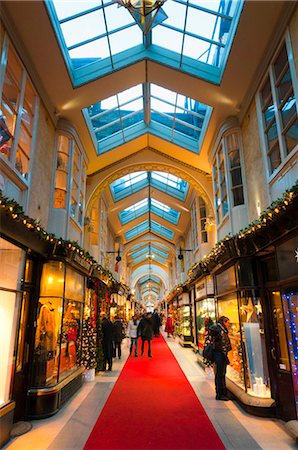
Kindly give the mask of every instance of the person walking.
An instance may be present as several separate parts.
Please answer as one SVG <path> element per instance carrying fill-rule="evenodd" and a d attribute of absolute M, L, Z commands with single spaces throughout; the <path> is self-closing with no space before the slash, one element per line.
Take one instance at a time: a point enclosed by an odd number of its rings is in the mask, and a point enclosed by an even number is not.
<path fill-rule="evenodd" d="M 227 365 L 229 364 L 228 353 L 232 348 L 228 333 L 228 329 L 230 325 L 230 319 L 225 316 L 221 316 L 216 324 L 210 326 L 209 329 L 211 341 L 213 345 L 213 354 L 212 354 L 215 365 L 215 377 L 216 399 L 219 400 L 228 401 L 229 399 L 227 395 L 226 382 L 225 378 Z"/>
<path fill-rule="evenodd" d="M 167 337 L 171 336 L 169 335 L 173 336 L 173 330 L 174 330 L 172 318 L 170 313 L 167 318 L 165 328 L 165 332 L 167 333 Z"/>
<path fill-rule="evenodd" d="M 117 351 L 118 358 L 121 359 L 121 346 L 124 335 L 124 326 L 121 320 L 118 316 L 115 316 L 115 320 L 113 324 L 113 356 L 116 357 L 116 353 Z"/>
<path fill-rule="evenodd" d="M 106 313 L 101 311 L 100 316 L 102 328 L 102 339 L 103 357 L 104 355 L 103 364 L 103 370 L 105 371 L 108 364 L 108 371 L 112 371 L 112 366 L 113 358 L 112 360 L 113 352 L 113 325 L 111 321 L 106 317 Z"/>
<path fill-rule="evenodd" d="M 142 340 L 141 355 L 143 355 L 144 351 L 145 342 L 147 341 L 148 343 L 148 357 L 152 358 L 151 347 L 151 341 L 153 336 L 153 332 L 152 313 L 148 312 L 141 320 L 138 327 L 138 335 L 140 335 Z"/>
<path fill-rule="evenodd" d="M 133 346 L 134 348 L 134 356 L 138 358 L 138 330 L 139 320 L 138 320 L 136 315 L 134 315 L 130 321 L 129 321 L 127 329 L 127 335 L 130 339 L 131 340 L 130 349 L 130 355 L 132 354 Z"/>

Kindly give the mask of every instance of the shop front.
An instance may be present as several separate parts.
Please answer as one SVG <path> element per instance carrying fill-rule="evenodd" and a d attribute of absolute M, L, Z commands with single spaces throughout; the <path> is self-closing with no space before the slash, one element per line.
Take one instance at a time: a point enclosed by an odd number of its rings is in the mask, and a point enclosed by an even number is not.
<path fill-rule="evenodd" d="M 269 339 L 268 343 L 270 363 L 270 373 L 273 397 L 276 401 L 277 416 L 285 420 L 297 419 L 298 415 L 298 333 L 297 329 L 298 324 L 298 237 L 297 231 L 281 239 L 264 254 L 257 255 L 258 265 L 262 278 L 263 286 L 262 295 L 264 300 L 267 324 L 269 332 Z"/>
<path fill-rule="evenodd" d="M 271 387 L 268 367 L 267 342 L 265 331 L 263 304 L 261 300 L 259 289 L 256 289 L 254 264 L 252 259 L 239 259 L 235 264 L 224 270 L 215 274 L 216 300 L 217 317 L 226 316 L 230 319 L 231 324 L 229 332 L 232 348 L 228 355 L 230 363 L 227 368 L 227 387 L 239 400 L 247 410 L 259 415 L 272 415 L 275 411 L 275 403 L 271 396 Z"/>
<path fill-rule="evenodd" d="M 74 255 L 71 261 L 67 259 L 62 259 L 49 260 L 44 263 L 41 276 L 39 298 L 37 309 L 34 342 L 34 350 L 32 355 L 30 385 L 28 392 L 28 417 L 33 418 L 44 418 L 56 413 L 59 409 L 80 387 L 82 383 L 82 374 L 85 368 L 81 364 L 81 352 L 83 317 L 87 277 L 91 266 Z"/>

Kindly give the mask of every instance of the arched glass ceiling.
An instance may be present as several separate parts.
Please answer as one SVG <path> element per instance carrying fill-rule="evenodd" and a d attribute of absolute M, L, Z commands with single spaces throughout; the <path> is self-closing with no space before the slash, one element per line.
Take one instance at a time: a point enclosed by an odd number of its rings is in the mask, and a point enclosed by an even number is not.
<path fill-rule="evenodd" d="M 194 152 L 198 153 L 212 112 L 212 108 L 178 93 L 169 90 L 152 83 L 138 85 L 98 102 L 84 109 L 83 113 L 97 152 L 101 154 L 135 138 L 145 133 L 150 133 L 167 140 Z"/>
<path fill-rule="evenodd" d="M 182 201 L 185 201 L 189 186 L 187 182 L 172 174 L 158 171 L 147 172 L 145 171 L 139 171 L 124 176 L 116 180 L 110 184 L 110 188 L 114 201 L 116 202 L 133 194 L 144 188 L 149 186 L 149 178 L 150 180 L 150 185 L 158 190 Z"/>
<path fill-rule="evenodd" d="M 221 79 L 238 23 L 244 0 L 168 0 L 162 8 L 168 17 L 163 22 L 156 26 L 145 36 L 128 11 L 122 7 L 118 7 L 113 1 L 101 0 L 70 1 L 66 0 L 46 0 L 46 5 L 51 19 L 71 77 L 75 86 L 88 82 L 143 59 L 147 58 L 205 79 L 214 83 L 219 83 Z"/>
<path fill-rule="evenodd" d="M 147 245 L 142 248 L 131 253 L 131 256 L 134 264 L 136 264 L 142 261 L 151 257 L 155 261 L 157 261 L 163 264 L 166 264 L 169 253 L 169 251 L 163 251 L 157 248 L 153 245 L 151 244 L 149 249 L 149 245 Z"/>
<path fill-rule="evenodd" d="M 147 220 L 143 222 L 132 228 L 128 231 L 125 234 L 126 240 L 130 240 L 136 237 L 149 231 L 150 230 L 149 225 L 149 220 Z M 163 226 L 157 222 L 151 220 L 151 231 L 169 240 L 173 240 L 174 236 L 174 232 L 166 227 Z"/>
<path fill-rule="evenodd" d="M 118 213 L 122 226 L 149 212 L 149 203 L 150 205 L 150 211 L 155 214 L 173 224 L 177 225 L 180 217 L 180 212 L 176 211 L 176 210 L 153 198 L 146 198 L 128 207 L 122 211 Z"/>

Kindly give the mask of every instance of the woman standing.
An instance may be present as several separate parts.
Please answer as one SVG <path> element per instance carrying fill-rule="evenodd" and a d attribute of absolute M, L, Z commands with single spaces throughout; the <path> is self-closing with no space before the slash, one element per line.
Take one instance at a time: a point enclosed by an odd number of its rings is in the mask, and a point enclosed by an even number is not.
<path fill-rule="evenodd" d="M 139 323 L 139 322 L 136 315 L 134 315 L 130 321 L 129 321 L 127 329 L 127 336 L 130 337 L 131 341 L 130 348 L 130 354 L 132 353 L 133 347 L 135 347 L 134 354 L 135 357 L 138 357 L 138 338 L 137 331 Z"/>
<path fill-rule="evenodd" d="M 165 328 L 165 332 L 167 333 L 167 337 L 171 336 L 169 335 L 173 336 L 173 323 L 172 318 L 170 313 L 167 318 Z"/>

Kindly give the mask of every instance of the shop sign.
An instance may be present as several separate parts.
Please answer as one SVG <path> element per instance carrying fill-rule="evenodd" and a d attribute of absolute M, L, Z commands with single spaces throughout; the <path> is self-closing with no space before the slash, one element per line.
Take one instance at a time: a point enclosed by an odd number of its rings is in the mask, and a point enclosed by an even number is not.
<path fill-rule="evenodd" d="M 196 293 L 196 299 L 199 299 L 207 296 L 208 295 L 213 295 L 214 293 L 214 287 L 213 280 L 212 276 L 208 276 L 210 277 L 207 277 L 199 283 L 197 283 L 195 287 Z"/>
<path fill-rule="evenodd" d="M 81 267 L 83 267 L 89 273 L 91 268 L 91 264 L 80 256 L 78 253 L 74 253 L 73 256 L 73 262 L 74 262 Z"/>
<path fill-rule="evenodd" d="M 236 288 L 236 280 L 234 266 L 231 266 L 230 268 L 223 272 L 217 275 L 216 274 L 217 293 L 223 293 L 232 290 Z"/>
<path fill-rule="evenodd" d="M 179 305 L 179 306 L 184 305 L 189 305 L 189 295 L 188 293 L 184 293 L 178 297 Z"/>
<path fill-rule="evenodd" d="M 279 272 L 280 280 L 287 279 L 291 277 L 298 277 L 298 235 L 278 246 L 276 250 Z"/>

